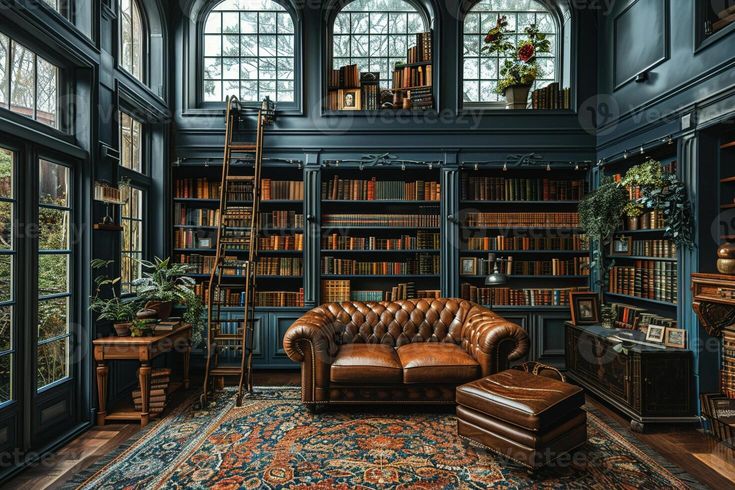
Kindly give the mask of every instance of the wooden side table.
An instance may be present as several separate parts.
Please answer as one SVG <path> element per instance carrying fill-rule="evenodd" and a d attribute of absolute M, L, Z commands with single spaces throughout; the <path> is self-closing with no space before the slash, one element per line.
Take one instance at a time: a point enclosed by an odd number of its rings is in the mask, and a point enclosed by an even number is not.
<path fill-rule="evenodd" d="M 139 420 L 142 428 L 148 425 L 150 416 L 149 411 L 151 361 L 160 355 L 172 351 L 183 353 L 183 385 L 186 390 L 189 385 L 189 363 L 190 359 L 192 326 L 187 324 L 172 331 L 149 337 L 106 337 L 93 340 L 96 367 L 99 408 L 97 415 L 97 425 L 103 425 L 108 421 Z M 140 362 L 139 379 L 142 402 L 141 412 L 131 410 L 119 410 L 108 413 L 106 408 L 107 400 L 107 380 L 109 368 L 106 363 L 111 360 L 136 360 Z"/>

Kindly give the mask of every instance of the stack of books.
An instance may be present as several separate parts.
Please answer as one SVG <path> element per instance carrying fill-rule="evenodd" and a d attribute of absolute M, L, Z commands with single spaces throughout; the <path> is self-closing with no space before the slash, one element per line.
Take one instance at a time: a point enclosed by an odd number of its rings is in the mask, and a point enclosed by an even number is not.
<path fill-rule="evenodd" d="M 672 303 L 677 303 L 677 264 L 673 262 L 668 262 L 641 260 L 636 260 L 634 266 L 614 266 L 610 268 L 609 279 L 609 293 L 619 294 Z"/>
<path fill-rule="evenodd" d="M 715 437 L 726 445 L 731 448 L 735 447 L 735 400 L 719 393 L 700 394 L 700 400 L 702 408 L 702 414 L 705 420 L 705 425 L 709 434 Z"/>
<path fill-rule="evenodd" d="M 554 109 L 570 109 L 571 105 L 570 88 L 560 88 L 559 82 L 553 82 L 543 88 L 533 91 L 531 98 L 532 100 L 532 108 L 535 109 L 549 110 Z"/>
<path fill-rule="evenodd" d="M 721 376 L 720 380 L 722 393 L 731 398 L 735 398 L 735 327 L 729 327 L 722 330 L 722 357 Z"/>
<path fill-rule="evenodd" d="M 407 91 L 407 95 L 411 101 L 411 107 L 414 109 L 425 109 L 432 108 L 434 104 L 433 89 L 431 85 L 426 85 L 428 86 L 415 87 Z M 431 65 L 427 67 L 427 69 L 430 78 L 431 74 Z"/>
<path fill-rule="evenodd" d="M 161 368 L 163 369 L 153 369 L 150 376 L 149 412 L 151 416 L 157 416 L 166 408 L 167 396 L 171 373 L 170 369 Z M 132 391 L 133 402 L 136 410 L 142 411 L 142 397 L 140 389 Z"/>

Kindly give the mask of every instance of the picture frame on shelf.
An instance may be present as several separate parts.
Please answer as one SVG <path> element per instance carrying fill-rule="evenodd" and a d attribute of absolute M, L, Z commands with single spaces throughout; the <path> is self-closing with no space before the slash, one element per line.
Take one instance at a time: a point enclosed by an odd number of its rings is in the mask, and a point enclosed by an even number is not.
<path fill-rule="evenodd" d="M 632 255 L 632 238 L 630 237 L 620 236 L 613 239 L 610 245 L 610 255 L 615 256 L 628 256 Z"/>
<path fill-rule="evenodd" d="M 477 257 L 462 257 L 461 260 L 461 275 L 477 275 L 478 271 L 477 270 Z"/>
<path fill-rule="evenodd" d="M 361 88 L 352 88 L 350 89 L 340 89 L 338 94 L 339 96 L 339 110 L 348 111 L 357 111 L 361 110 Z"/>
<path fill-rule="evenodd" d="M 682 329 L 670 328 L 666 328 L 664 346 L 683 349 L 687 348 L 686 347 L 686 330 Z"/>
<path fill-rule="evenodd" d="M 208 249 L 213 248 L 213 242 L 211 237 L 199 237 L 197 240 L 197 248 L 202 249 Z"/>
<path fill-rule="evenodd" d="M 570 292 L 570 302 L 571 320 L 574 325 L 592 325 L 600 323 L 600 304 L 599 295 L 594 292 Z"/>
<path fill-rule="evenodd" d="M 666 329 L 666 327 L 657 325 L 649 324 L 647 329 L 646 336 L 646 341 L 662 344 L 664 340 Z"/>

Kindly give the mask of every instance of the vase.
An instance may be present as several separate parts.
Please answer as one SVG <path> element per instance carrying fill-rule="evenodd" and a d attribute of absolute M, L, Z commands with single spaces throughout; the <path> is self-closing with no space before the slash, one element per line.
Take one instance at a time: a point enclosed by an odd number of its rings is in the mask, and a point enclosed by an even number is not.
<path fill-rule="evenodd" d="M 531 85 L 515 85 L 506 88 L 504 91 L 504 95 L 506 98 L 506 109 L 510 109 L 514 110 L 519 109 L 526 109 L 528 105 L 528 98 L 531 87 Z"/>
<path fill-rule="evenodd" d="M 717 262 L 717 270 L 721 273 L 730 275 L 735 274 L 735 243 L 731 242 L 725 242 L 718 247 L 717 254 L 718 257 Z"/>
<path fill-rule="evenodd" d="M 129 323 L 114 323 L 113 325 L 117 336 L 122 337 L 127 337 L 131 335 L 131 325 L 133 324 Z"/>

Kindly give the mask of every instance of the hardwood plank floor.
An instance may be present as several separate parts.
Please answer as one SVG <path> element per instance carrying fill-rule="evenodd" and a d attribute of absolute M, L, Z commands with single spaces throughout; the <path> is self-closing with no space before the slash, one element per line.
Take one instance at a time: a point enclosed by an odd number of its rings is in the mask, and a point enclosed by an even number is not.
<path fill-rule="evenodd" d="M 668 427 L 653 428 L 647 434 L 635 434 L 641 441 L 709 487 L 715 489 L 735 489 L 735 451 L 729 449 L 700 433 L 692 426 Z M 139 430 L 138 424 L 116 424 L 93 428 L 63 448 L 45 464 L 29 468 L 5 484 L 2 488 L 25 489 L 33 489 L 58 488 L 79 472 L 89 467 L 105 455 L 116 449 Z M 300 382 L 299 374 L 294 372 L 262 372 L 255 375 L 255 384 L 262 386 L 298 386 Z M 627 428 L 629 420 L 591 397 L 588 401 L 602 412 Z"/>

